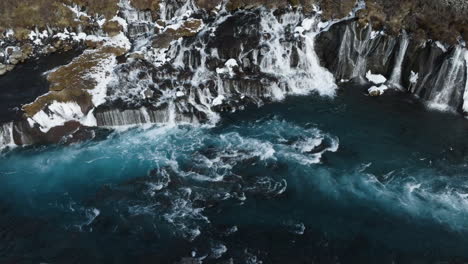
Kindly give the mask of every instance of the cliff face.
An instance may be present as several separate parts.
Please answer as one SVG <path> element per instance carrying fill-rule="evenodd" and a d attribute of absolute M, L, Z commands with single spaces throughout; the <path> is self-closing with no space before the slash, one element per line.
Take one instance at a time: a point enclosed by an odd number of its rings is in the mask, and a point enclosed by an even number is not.
<path fill-rule="evenodd" d="M 21 0 L 13 1 L 8 0 L 0 2 L 0 76 L 27 59 L 57 51 L 83 47 L 87 49 L 69 64 L 48 73 L 49 93 L 20 106 L 24 118 L 4 127 L 10 136 L 3 136 L 3 141 L 18 144 L 51 143 L 88 133 L 89 127 L 107 127 L 148 123 L 184 122 L 189 123 L 216 122 L 219 112 L 241 109 L 247 104 L 261 105 L 266 102 L 280 100 L 289 94 L 304 94 L 313 91 L 325 96 L 333 96 L 336 88 L 335 80 L 354 80 L 382 85 L 369 93 L 378 96 L 388 86 L 405 89 L 436 105 L 446 105 L 461 112 L 466 112 L 464 98 L 467 71 L 463 39 L 466 39 L 468 13 L 465 1 L 381 0 L 356 1 L 352 0 L 156 0 Z M 444 79 L 447 74 L 455 78 Z"/>

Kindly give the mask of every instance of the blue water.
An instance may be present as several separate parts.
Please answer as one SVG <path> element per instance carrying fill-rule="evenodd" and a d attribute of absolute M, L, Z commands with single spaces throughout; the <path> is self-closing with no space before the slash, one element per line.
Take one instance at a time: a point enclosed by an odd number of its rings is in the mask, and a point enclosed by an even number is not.
<path fill-rule="evenodd" d="M 67 146 L 31 147 L 4 152 L 0 159 L 0 263 L 175 263 L 182 260 L 211 263 L 263 263 L 431 263 L 443 261 L 454 263 L 468 261 L 468 143 L 466 136 L 468 121 L 457 115 L 430 111 L 406 94 L 392 94 L 378 98 L 366 97 L 362 87 L 344 86 L 334 99 L 315 96 L 290 97 L 283 102 L 224 115 L 217 127 L 194 127 L 190 126 L 134 128 L 108 134 L 103 139 Z"/>

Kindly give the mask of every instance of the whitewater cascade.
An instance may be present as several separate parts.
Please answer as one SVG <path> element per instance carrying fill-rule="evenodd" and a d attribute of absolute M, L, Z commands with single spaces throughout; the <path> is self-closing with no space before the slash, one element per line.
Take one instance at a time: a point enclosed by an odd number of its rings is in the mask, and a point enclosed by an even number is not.
<path fill-rule="evenodd" d="M 419 42 L 415 41 L 404 31 L 397 37 L 378 31 L 373 31 L 370 25 L 364 27 L 353 21 L 344 21 L 332 25 L 328 31 L 323 33 L 318 36 L 315 44 L 317 53 L 324 66 L 333 73 L 340 80 L 345 81 L 349 80 L 368 81 L 381 87 L 374 86 L 370 90 L 376 94 L 382 94 L 385 89 L 394 88 L 415 94 L 425 102 L 429 108 L 444 111 L 456 111 L 466 113 L 468 109 L 466 101 L 468 97 L 466 92 L 467 82 L 467 64 L 465 59 L 466 49 L 463 45 L 456 45 L 452 47 L 445 47 L 441 43 L 433 41 Z M 331 54 L 338 54 L 332 57 Z"/>
<path fill-rule="evenodd" d="M 339 31 L 340 39 L 337 39 L 335 45 L 329 47 L 329 52 L 335 53 L 334 49 L 338 50 L 337 55 L 334 62 L 329 62 L 330 59 L 324 58 L 324 53 L 319 56 L 325 63 L 327 68 L 331 70 L 339 80 L 355 80 L 364 84 L 366 74 L 370 69 L 369 65 L 377 64 L 381 65 L 380 69 L 371 71 L 380 74 L 386 73 L 386 68 L 390 63 L 393 51 L 396 45 L 396 40 L 392 37 L 386 42 L 382 41 L 384 37 L 382 32 L 373 31 L 371 25 L 364 27 L 358 26 L 357 22 L 350 22 L 344 21 L 331 26 L 330 32 L 325 32 L 323 35 L 333 34 L 335 30 Z M 380 56 L 377 62 L 373 55 L 377 52 Z M 321 46 L 325 43 L 320 43 L 320 49 L 326 49 Z M 320 42 L 324 40 L 321 35 L 320 37 Z"/>
<path fill-rule="evenodd" d="M 393 70 L 389 81 L 390 85 L 392 85 L 398 88 L 398 89 L 402 89 L 401 80 L 402 70 L 403 64 L 407 51 L 409 44 L 409 40 L 408 36 L 406 32 L 402 32 L 401 37 L 400 46 L 397 54 L 396 59 L 394 70 Z"/>
<path fill-rule="evenodd" d="M 298 12 L 290 12 L 277 16 L 266 10 L 241 11 L 231 14 L 221 8 L 215 20 L 204 23 L 192 37 L 182 38 L 171 41 L 169 47 L 159 47 L 160 36 L 170 29 L 179 29 L 192 22 L 194 14 L 205 15 L 190 1 L 182 5 L 163 4 L 161 12 L 167 27 L 159 30 L 163 33 L 148 35 L 144 41 L 141 34 L 133 47 L 134 53 L 145 55 L 145 60 L 130 58 L 116 70 L 108 92 L 107 103 L 96 111 L 97 125 L 108 127 L 134 125 L 148 123 L 216 123 L 219 119 L 219 112 L 240 110 L 247 104 L 261 105 L 266 102 L 281 100 L 288 94 L 304 94 L 315 92 L 325 96 L 333 96 L 336 88 L 334 76 L 321 66 L 314 47 L 315 38 L 320 31 L 320 20 L 318 14 L 308 18 Z M 227 36 L 227 32 L 233 35 Z"/>
<path fill-rule="evenodd" d="M 0 126 L 0 149 L 5 148 L 3 147 L 14 145 L 13 134 L 13 123 L 11 122 L 7 123 L 6 123 Z"/>
<path fill-rule="evenodd" d="M 428 102 L 429 106 L 438 109 L 445 110 L 452 109 L 459 106 L 463 97 L 466 80 L 465 79 L 466 74 L 465 52 L 463 48 L 458 45 L 453 51 L 453 53 L 449 59 L 444 61 L 435 79 L 434 88 L 428 96 Z"/>

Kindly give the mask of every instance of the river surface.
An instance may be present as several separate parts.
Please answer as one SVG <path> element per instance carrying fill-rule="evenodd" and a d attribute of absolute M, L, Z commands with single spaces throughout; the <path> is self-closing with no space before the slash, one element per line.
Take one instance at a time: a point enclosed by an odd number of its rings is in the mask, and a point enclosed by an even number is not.
<path fill-rule="evenodd" d="M 216 127 L 190 126 L 160 126 L 133 128 L 105 134 L 100 139 L 74 145 L 18 148 L 0 155 L 0 263 L 179 263 L 342 263 L 460 263 L 468 260 L 468 121 L 457 115 L 430 111 L 407 94 L 391 94 L 377 98 L 366 97 L 363 87 L 343 86 L 334 99 L 314 95 L 290 97 L 280 102 L 225 115 Z"/>

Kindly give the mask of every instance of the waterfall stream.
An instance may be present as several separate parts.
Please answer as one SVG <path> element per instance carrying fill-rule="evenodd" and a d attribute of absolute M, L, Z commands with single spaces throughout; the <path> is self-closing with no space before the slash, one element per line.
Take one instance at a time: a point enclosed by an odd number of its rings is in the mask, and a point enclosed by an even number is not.
<path fill-rule="evenodd" d="M 455 111 L 463 99 L 466 80 L 465 81 L 466 71 L 465 52 L 463 48 L 458 46 L 454 49 L 453 53 L 449 59 L 443 62 L 434 82 L 434 88 L 431 92 L 428 98 L 428 102 L 429 106 L 436 109 L 447 110 L 451 109 Z"/>
<path fill-rule="evenodd" d="M 4 147 L 14 145 L 13 134 L 13 123 L 11 122 L 7 123 L 6 123 L 0 126 L 0 149 Z"/>
<path fill-rule="evenodd" d="M 393 70 L 389 81 L 390 85 L 393 85 L 399 89 L 403 89 L 402 85 L 401 84 L 402 73 L 402 69 L 404 61 L 409 44 L 409 38 L 406 32 L 403 32 L 401 35 L 400 47 L 399 48 L 396 59 L 394 70 Z"/>
<path fill-rule="evenodd" d="M 165 54 L 163 60 L 156 61 L 152 64 L 141 64 L 138 60 L 132 59 L 120 66 L 116 73 L 115 81 L 110 84 L 106 107 L 96 113 L 97 123 L 107 127 L 148 123 L 164 123 L 170 120 L 168 114 L 175 114 L 174 122 L 216 123 L 219 119 L 219 111 L 242 109 L 245 104 L 253 103 L 259 105 L 266 102 L 281 100 L 288 94 L 304 95 L 313 92 L 328 96 L 334 96 L 336 87 L 333 75 L 320 65 L 320 60 L 315 52 L 314 43 L 316 35 L 321 31 L 319 15 L 308 18 L 298 12 L 290 12 L 277 16 L 266 10 L 255 11 L 243 11 L 233 14 L 220 12 L 214 20 L 204 25 L 198 34 L 185 40 L 181 39 L 172 41 L 168 48 L 151 48 L 153 54 Z M 161 12 L 169 27 L 173 24 L 181 25 L 185 21 L 182 14 L 186 17 L 199 11 L 191 1 L 177 8 L 166 3 Z M 153 117 L 151 107 L 164 108 L 164 105 L 172 105 L 174 111 L 158 111 L 159 118 L 145 118 L 141 109 L 148 109 L 149 116 Z M 229 47 L 223 46 L 226 42 L 222 29 L 230 26 L 236 41 Z M 134 52 L 146 53 L 148 46 L 134 46 Z M 139 43 L 152 43 L 148 40 L 143 41 L 140 36 Z M 237 23 L 244 18 L 251 23 Z M 151 35 L 147 38 L 158 40 L 157 36 Z M 158 93 L 158 96 L 139 96 Z M 113 102 L 118 104 L 113 108 Z"/>

